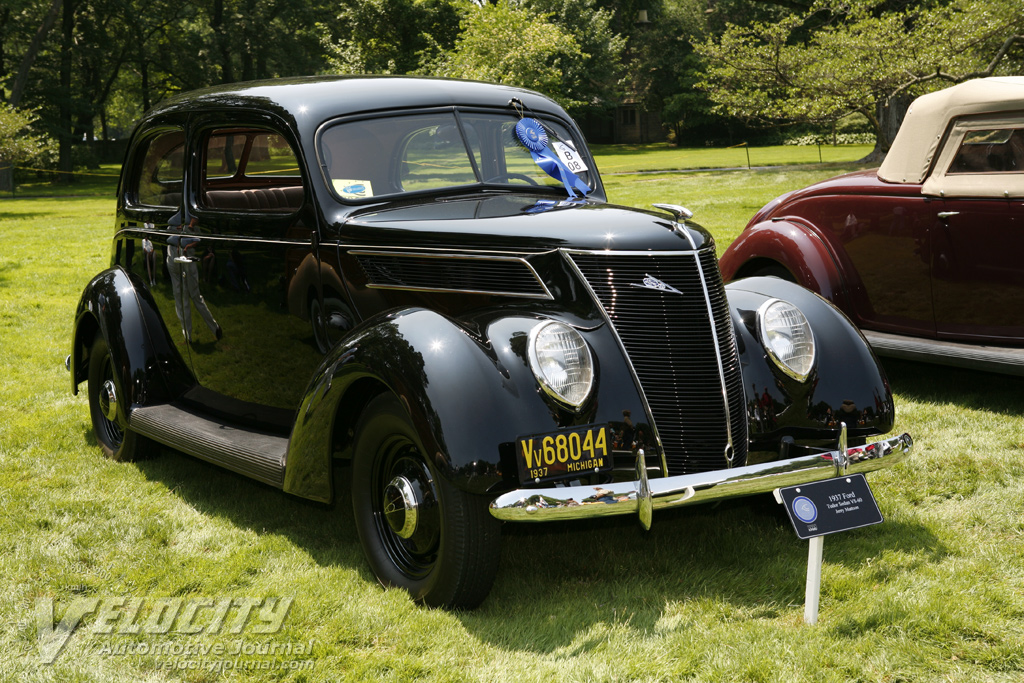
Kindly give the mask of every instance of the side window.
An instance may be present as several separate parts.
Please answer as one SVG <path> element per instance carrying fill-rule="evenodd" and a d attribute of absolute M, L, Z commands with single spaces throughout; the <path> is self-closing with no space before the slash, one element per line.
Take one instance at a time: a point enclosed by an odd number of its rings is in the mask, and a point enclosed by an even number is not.
<path fill-rule="evenodd" d="M 184 133 L 180 129 L 156 135 L 147 142 L 135 180 L 135 186 L 130 189 L 130 193 L 140 205 L 174 208 L 180 205 L 182 195 L 184 150 Z"/>
<path fill-rule="evenodd" d="M 240 129 L 216 129 L 209 132 L 205 138 L 200 197 L 204 207 L 228 211 L 291 212 L 301 207 L 304 196 L 301 169 L 296 155 L 285 137 L 271 130 Z"/>
<path fill-rule="evenodd" d="M 946 174 L 1007 173 L 1024 173 L 1024 129 L 989 129 L 985 130 L 971 130 L 966 133 Z"/>

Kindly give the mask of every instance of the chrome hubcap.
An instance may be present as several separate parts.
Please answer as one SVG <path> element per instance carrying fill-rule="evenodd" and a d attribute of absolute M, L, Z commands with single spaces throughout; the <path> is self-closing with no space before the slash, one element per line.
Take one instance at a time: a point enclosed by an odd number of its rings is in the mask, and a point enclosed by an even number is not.
<path fill-rule="evenodd" d="M 100 411 L 108 421 L 115 421 L 117 414 L 117 400 L 116 389 L 113 381 L 108 379 L 103 384 L 98 395 Z"/>
<path fill-rule="evenodd" d="M 420 502 L 410 481 L 403 476 L 396 476 L 384 489 L 384 516 L 391 530 L 399 537 L 405 539 L 411 538 L 417 530 Z"/>

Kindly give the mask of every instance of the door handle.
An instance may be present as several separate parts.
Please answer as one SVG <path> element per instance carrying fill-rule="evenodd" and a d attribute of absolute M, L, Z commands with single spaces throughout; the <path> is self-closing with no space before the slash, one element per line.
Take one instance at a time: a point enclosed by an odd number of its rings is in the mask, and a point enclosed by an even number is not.
<path fill-rule="evenodd" d="M 944 211 L 937 214 L 938 218 L 945 219 L 954 216 L 959 215 L 960 212 L 956 211 Z"/>

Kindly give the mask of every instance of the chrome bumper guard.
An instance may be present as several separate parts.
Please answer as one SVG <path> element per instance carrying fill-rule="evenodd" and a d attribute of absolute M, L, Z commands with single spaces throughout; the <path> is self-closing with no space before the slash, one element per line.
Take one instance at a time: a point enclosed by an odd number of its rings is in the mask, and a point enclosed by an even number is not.
<path fill-rule="evenodd" d="M 636 513 L 645 529 L 650 528 L 653 511 L 768 492 L 778 489 L 856 473 L 866 473 L 897 464 L 910 454 L 913 442 L 909 434 L 862 446 L 847 449 L 845 424 L 841 431 L 837 450 L 778 461 L 716 471 L 662 478 L 647 479 L 642 450 L 638 456 L 638 480 L 595 486 L 578 486 L 515 490 L 501 495 L 490 504 L 490 512 L 496 518 L 507 521 L 532 522 L 579 519 Z"/>

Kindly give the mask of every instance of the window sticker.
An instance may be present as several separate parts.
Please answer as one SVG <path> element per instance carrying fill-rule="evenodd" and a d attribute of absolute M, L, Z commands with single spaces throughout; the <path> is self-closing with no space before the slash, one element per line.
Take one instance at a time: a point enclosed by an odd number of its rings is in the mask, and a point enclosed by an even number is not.
<path fill-rule="evenodd" d="M 336 192 L 344 199 L 361 199 L 373 196 L 372 185 L 369 180 L 343 179 L 333 179 L 333 186 Z"/>
<path fill-rule="evenodd" d="M 576 150 L 570 146 L 560 141 L 554 141 L 553 146 L 559 157 L 571 172 L 578 174 L 589 170 Z"/>

